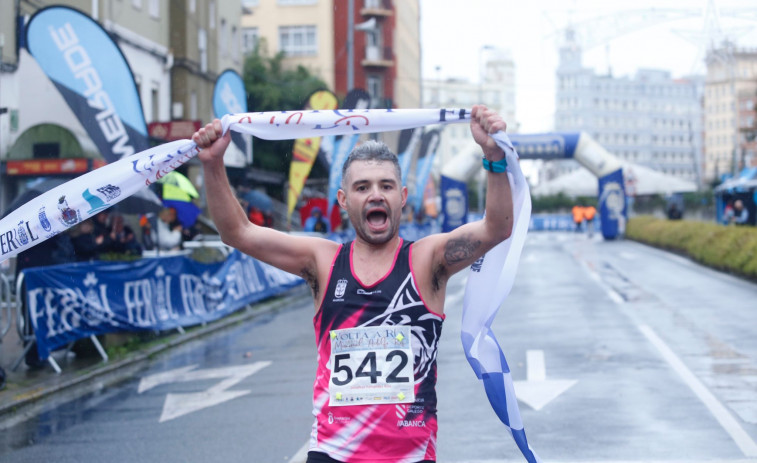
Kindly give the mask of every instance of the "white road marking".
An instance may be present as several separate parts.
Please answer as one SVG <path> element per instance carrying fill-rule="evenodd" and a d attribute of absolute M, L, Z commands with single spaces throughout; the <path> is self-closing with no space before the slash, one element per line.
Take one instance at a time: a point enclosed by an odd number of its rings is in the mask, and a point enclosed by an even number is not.
<path fill-rule="evenodd" d="M 757 445 L 745 431 L 727 409 L 686 366 L 683 362 L 648 325 L 638 325 L 639 329 L 658 350 L 663 357 L 702 402 L 739 447 L 744 455 L 748 457 L 757 457 Z"/>
<path fill-rule="evenodd" d="M 517 399 L 537 411 L 541 409 L 568 389 L 576 384 L 577 380 L 546 380 L 546 370 L 543 350 L 528 350 L 526 353 L 526 359 L 527 381 L 513 381 Z"/>
<path fill-rule="evenodd" d="M 657 349 L 672 368 L 692 390 L 708 409 L 714 417 L 735 442 L 746 457 L 757 457 L 757 445 L 745 431 L 727 409 L 688 368 L 680 359 L 648 325 L 639 324 L 638 328 Z M 613 301 L 620 305 L 624 302 L 621 296 L 611 288 L 593 271 L 582 261 L 579 261 L 584 269 L 588 272 L 589 276 L 599 284 Z"/>
<path fill-rule="evenodd" d="M 140 382 L 137 393 L 142 393 L 159 385 L 172 383 L 204 380 L 211 379 L 219 379 L 223 380 L 204 391 L 196 393 L 167 394 L 159 422 L 165 422 L 196 411 L 223 403 L 249 393 L 249 390 L 227 391 L 247 377 L 270 365 L 271 361 L 261 361 L 246 365 L 192 371 L 197 365 L 181 368 L 145 377 Z"/>
<path fill-rule="evenodd" d="M 288 463 L 305 463 L 307 459 L 307 455 L 310 443 L 308 439 L 305 443 L 289 461 Z"/>

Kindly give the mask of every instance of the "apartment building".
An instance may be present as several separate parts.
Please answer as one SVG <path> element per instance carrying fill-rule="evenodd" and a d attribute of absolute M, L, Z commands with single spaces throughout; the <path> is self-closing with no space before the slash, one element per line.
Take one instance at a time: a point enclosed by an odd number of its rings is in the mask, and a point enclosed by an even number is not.
<path fill-rule="evenodd" d="M 757 49 L 740 49 L 731 43 L 725 43 L 720 48 L 709 51 L 706 58 L 707 72 L 704 96 L 704 154 L 703 165 L 705 182 L 719 182 L 723 177 L 735 174 L 754 163 L 753 130 L 749 130 L 749 125 L 754 128 L 754 104 L 757 93 Z"/>
<path fill-rule="evenodd" d="M 484 103 L 501 114 L 508 123 L 508 132 L 517 132 L 515 95 L 515 64 L 510 50 L 491 48 L 481 49 L 481 80 L 476 82 L 460 79 L 423 79 L 423 108 L 470 108 L 475 104 Z M 470 136 L 469 126 L 453 124 L 444 128 L 437 158 L 439 163 L 444 163 L 459 153 L 471 148 L 475 145 Z"/>
<path fill-rule="evenodd" d="M 73 8 L 92 18 L 113 38 L 131 68 L 146 123 L 188 121 L 195 125 L 212 119 L 212 93 L 216 77 L 225 69 L 242 70 L 240 17 L 242 4 L 215 0 L 183 0 L 179 1 L 141 0 L 61 0 L 55 4 Z M 66 102 L 36 61 L 16 38 L 24 38 L 23 30 L 30 17 L 44 5 L 40 1 L 20 0 L 16 2 L 0 2 L 0 162 L 0 209 L 4 208 L 8 201 L 22 190 L 25 183 L 39 176 L 73 177 L 104 163 L 103 157 Z M 8 168 L 9 161 L 13 163 L 13 169 Z"/>
<path fill-rule="evenodd" d="M 699 184 L 701 180 L 702 132 L 702 94 L 704 90 L 704 80 L 700 75 L 673 79 L 667 70 L 642 69 L 632 76 L 615 77 L 611 75 L 598 75 L 593 69 L 582 67 L 580 48 L 574 43 L 570 43 L 560 49 L 560 58 L 557 73 L 555 132 L 586 132 L 610 152 L 623 160 L 653 168 L 657 171 Z M 571 160 L 545 163 L 541 176 L 542 180 L 549 180 L 576 169 L 578 164 Z"/>
<path fill-rule="evenodd" d="M 290 66 L 303 65 L 320 78 L 340 97 L 344 97 L 351 88 L 363 88 L 372 95 L 372 107 L 418 107 L 420 103 L 420 79 L 419 4 L 418 0 L 402 1 L 380 0 L 244 0 L 245 13 L 242 19 L 242 43 L 245 52 L 250 52 L 261 39 L 265 39 L 268 54 L 272 55 L 280 51 L 286 52 L 285 63 Z"/>

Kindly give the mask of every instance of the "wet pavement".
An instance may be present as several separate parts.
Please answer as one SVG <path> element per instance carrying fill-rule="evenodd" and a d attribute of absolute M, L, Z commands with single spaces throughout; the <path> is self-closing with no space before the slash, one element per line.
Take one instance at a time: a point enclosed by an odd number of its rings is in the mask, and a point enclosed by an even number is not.
<path fill-rule="evenodd" d="M 514 287 L 493 326 L 521 392 L 520 408 L 529 442 L 544 461 L 573 462 L 757 462 L 757 285 L 698 265 L 684 258 L 628 241 L 607 242 L 573 233 L 530 233 Z M 7 412 L 0 416 L 0 461 L 248 461 L 301 463 L 310 431 L 315 354 L 311 301 L 306 291 L 255 315 L 242 313 L 236 322 L 156 352 L 136 354 L 140 359 L 113 367 L 112 381 L 96 373 L 112 366 L 98 362 L 76 366 L 76 358 L 61 359 L 62 376 L 49 370 L 30 372 L 22 365 L 15 374 L 22 381 L 0 393 L 0 402 Z M 460 310 L 466 275 L 458 274 L 449 283 L 443 334 L 439 347 L 439 417 L 438 462 L 475 463 L 523 461 L 511 439 L 490 408 L 482 388 L 465 360 L 460 344 Z M 61 389 L 35 408 L 16 409 L 6 404 L 78 378 L 78 386 Z M 228 386 L 216 403 L 204 401 L 224 378 Z M 70 400 L 62 396 L 85 388 L 87 393 Z"/>

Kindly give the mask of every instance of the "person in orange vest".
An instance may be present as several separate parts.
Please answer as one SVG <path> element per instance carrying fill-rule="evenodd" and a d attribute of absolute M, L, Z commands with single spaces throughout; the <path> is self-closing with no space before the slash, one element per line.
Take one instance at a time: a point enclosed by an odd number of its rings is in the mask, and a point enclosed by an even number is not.
<path fill-rule="evenodd" d="M 594 226 L 593 220 L 594 220 L 596 213 L 596 207 L 589 205 L 583 209 L 583 218 L 585 218 L 587 231 L 588 231 L 590 236 L 593 234 Z"/>
<path fill-rule="evenodd" d="M 582 225 L 584 218 L 583 206 L 579 205 L 575 205 L 572 209 L 572 213 L 575 226 L 575 231 L 578 232 L 582 231 Z"/>

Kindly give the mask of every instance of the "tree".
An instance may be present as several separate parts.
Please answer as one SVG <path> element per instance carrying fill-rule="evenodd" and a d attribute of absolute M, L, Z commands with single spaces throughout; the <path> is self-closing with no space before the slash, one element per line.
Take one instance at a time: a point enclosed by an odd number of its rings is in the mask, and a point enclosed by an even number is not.
<path fill-rule="evenodd" d="M 294 110 L 302 109 L 308 97 L 315 91 L 327 88 L 326 84 L 301 64 L 292 69 L 284 66 L 285 52 L 280 52 L 273 56 L 268 56 L 265 39 L 261 39 L 255 48 L 254 52 L 247 57 L 244 64 L 243 77 L 248 98 L 248 110 L 254 112 L 261 111 Z M 293 140 L 269 141 L 256 138 L 254 142 L 254 155 L 253 166 L 266 170 L 288 174 L 292 154 Z M 317 162 L 310 177 L 320 177 L 326 169 L 317 169 Z"/>

